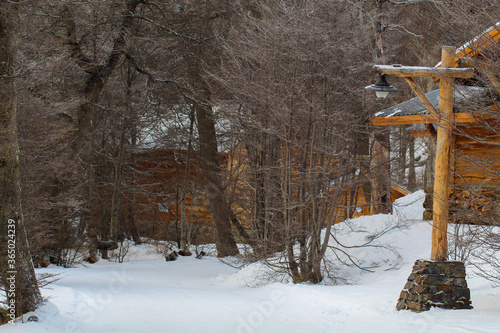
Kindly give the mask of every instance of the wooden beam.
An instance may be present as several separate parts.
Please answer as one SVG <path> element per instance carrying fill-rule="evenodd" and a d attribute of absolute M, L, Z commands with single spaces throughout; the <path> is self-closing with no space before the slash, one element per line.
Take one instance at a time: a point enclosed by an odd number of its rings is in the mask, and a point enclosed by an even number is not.
<path fill-rule="evenodd" d="M 459 138 L 461 139 L 457 139 L 457 145 L 475 145 L 482 144 L 490 146 L 500 146 L 500 138 L 494 139 L 484 139 L 472 137 L 465 137 L 463 136 Z"/>
<path fill-rule="evenodd" d="M 433 202 L 433 218 L 432 239 L 431 260 L 442 261 L 447 260 L 447 229 L 449 210 L 448 204 L 449 194 L 449 189 L 448 178 L 450 174 L 450 156 L 453 139 L 452 127 L 453 113 L 453 105 L 454 89 L 452 79 L 449 78 L 445 80 L 440 80 L 439 89 L 439 108 L 441 117 L 439 121 L 437 137 Z M 441 65 L 445 68 L 454 66 L 456 49 L 453 47 L 443 47 Z"/>
<path fill-rule="evenodd" d="M 457 123 L 471 123 L 478 122 L 478 119 L 475 118 L 469 114 L 467 113 L 461 112 L 459 113 L 453 113 L 452 116 L 452 122 Z"/>
<path fill-rule="evenodd" d="M 374 67 L 375 71 L 381 75 L 385 75 L 405 77 L 436 77 L 459 78 L 470 78 L 474 77 L 474 68 L 452 68 L 424 67 L 412 66 L 390 65 L 375 65 Z"/>
<path fill-rule="evenodd" d="M 369 119 L 373 126 L 386 126 L 405 125 L 422 124 L 426 124 L 437 123 L 436 119 L 431 117 L 431 116 L 427 114 L 425 115 L 408 115 L 402 116 L 380 117 L 372 117 Z"/>
<path fill-rule="evenodd" d="M 373 126 L 389 126 L 402 125 L 425 124 L 438 124 L 438 120 L 432 116 L 428 114 L 419 114 L 417 115 L 405 115 L 401 116 L 381 117 L 372 117 L 369 119 Z M 459 113 L 453 113 L 454 123 L 462 123 L 464 124 L 477 122 L 479 120 L 466 113 L 461 112 Z M 482 120 L 489 119 L 485 116 L 482 116 Z"/>
<path fill-rule="evenodd" d="M 435 119 L 439 119 L 439 113 L 438 111 L 427 97 L 421 87 L 415 82 L 413 78 L 409 77 L 404 77 L 405 81 L 409 84 L 413 91 L 419 98 L 425 107 Z"/>

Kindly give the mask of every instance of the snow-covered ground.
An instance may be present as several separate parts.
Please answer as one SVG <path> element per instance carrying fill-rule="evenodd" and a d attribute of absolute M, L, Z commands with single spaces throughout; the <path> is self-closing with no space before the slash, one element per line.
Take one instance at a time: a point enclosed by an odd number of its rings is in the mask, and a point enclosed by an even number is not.
<path fill-rule="evenodd" d="M 363 272 L 356 268 L 339 266 L 332 274 L 352 284 L 330 285 L 293 284 L 286 282 L 266 282 L 265 266 L 253 264 L 241 269 L 233 268 L 210 256 L 199 259 L 192 257 L 180 257 L 177 261 L 167 262 L 148 245 L 134 247 L 124 263 L 101 261 L 96 264 L 67 269 L 54 266 L 37 270 L 37 273 L 59 273 L 61 279 L 42 292 L 50 300 L 35 312 L 40 321 L 3 325 L 0 332 L 175 332 L 219 333 L 278 332 L 340 332 L 500 332 L 500 289 L 491 287 L 491 283 L 473 274 L 472 268 L 468 267 L 468 283 L 471 290 L 473 310 L 447 310 L 435 309 L 422 313 L 395 310 L 396 302 L 416 259 L 429 257 L 431 230 L 429 222 L 419 220 L 422 212 L 422 191 L 398 200 L 394 215 L 365 216 L 337 226 L 335 232 L 339 241 L 352 245 L 363 243 L 379 230 L 386 232 L 372 244 L 388 244 L 390 248 L 375 247 L 351 249 L 360 264 L 376 266 L 373 273 Z"/>

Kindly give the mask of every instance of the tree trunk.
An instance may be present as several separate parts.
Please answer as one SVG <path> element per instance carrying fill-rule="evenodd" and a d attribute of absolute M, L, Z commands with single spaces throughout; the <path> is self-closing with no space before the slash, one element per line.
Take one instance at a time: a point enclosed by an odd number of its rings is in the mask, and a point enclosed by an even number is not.
<path fill-rule="evenodd" d="M 93 126 L 95 120 L 95 105 L 99 102 L 100 95 L 112 73 L 121 60 L 123 51 L 126 46 L 127 38 L 133 25 L 133 15 L 142 1 L 136 0 L 127 3 L 122 15 L 122 20 L 117 37 L 113 41 L 113 47 L 105 61 L 99 63 L 86 57 L 81 51 L 77 37 L 76 25 L 72 8 L 68 5 L 64 6 L 63 20 L 66 30 L 66 43 L 72 58 L 77 64 L 89 74 L 85 86 L 83 101 L 78 110 L 77 117 L 77 130 L 73 147 L 83 165 L 84 173 L 90 176 L 87 192 L 83 195 L 87 205 L 85 218 L 88 226 L 89 250 L 89 257 L 88 262 L 97 262 L 97 247 L 99 240 L 99 230 L 102 224 L 98 214 L 92 214 L 102 202 L 95 203 L 96 198 L 100 200 L 98 196 L 99 186 L 96 176 L 97 171 L 94 166 L 97 158 L 94 147 Z M 102 257 L 107 258 L 105 250 Z"/>
<path fill-rule="evenodd" d="M 398 131 L 399 150 L 398 152 L 399 156 L 398 157 L 399 161 L 397 166 L 397 170 L 398 176 L 397 182 L 402 185 L 405 184 L 406 176 L 407 156 L 409 140 L 412 137 L 408 135 L 406 128 L 399 128 Z"/>
<path fill-rule="evenodd" d="M 125 170 L 129 170 L 129 174 L 124 178 L 128 180 L 128 186 L 129 190 L 127 194 L 124 198 L 124 203 L 127 207 L 127 211 L 125 217 L 125 228 L 127 237 L 131 238 L 137 246 L 143 243 L 139 234 L 135 218 L 136 193 L 137 189 L 136 169 L 135 158 L 133 154 L 128 153 L 126 166 Z M 126 113 L 127 117 L 124 120 L 127 126 L 124 126 L 130 130 L 130 150 L 134 151 L 137 146 L 137 133 L 138 113 L 131 100 L 132 94 L 132 83 L 135 77 L 132 66 L 131 61 L 128 61 L 127 66 L 127 77 L 126 100 Z"/>
<path fill-rule="evenodd" d="M 218 256 L 223 257 L 239 254 L 239 251 L 232 233 L 231 222 L 232 213 L 226 197 L 222 183 L 217 141 L 215 126 L 215 119 L 211 103 L 211 91 L 203 76 L 203 65 L 214 61 L 217 51 L 214 45 L 210 44 L 210 39 L 213 38 L 214 29 L 212 20 L 204 21 L 208 16 L 202 20 L 203 28 L 210 38 L 204 43 L 198 45 L 194 45 L 187 58 L 188 73 L 188 78 L 194 98 L 191 98 L 195 111 L 198 128 L 199 139 L 200 159 L 199 163 L 202 175 L 205 182 L 205 191 L 211 218 L 215 226 L 215 238 Z"/>
<path fill-rule="evenodd" d="M 188 225 L 187 221 L 186 206 L 187 195 L 190 177 L 191 162 L 192 154 L 192 141 L 194 129 L 195 111 L 193 107 L 190 111 L 190 116 L 188 144 L 187 157 L 185 169 L 184 181 L 181 190 L 181 199 L 180 197 L 181 205 L 180 238 L 179 247 L 183 254 L 187 256 L 192 255 L 190 248 L 191 243 L 191 239 Z M 192 203 L 194 200 L 194 194 L 193 196 Z"/>
<path fill-rule="evenodd" d="M 284 249 L 283 238 L 284 225 L 283 202 L 283 196 L 281 180 L 280 155 L 280 139 L 274 134 L 261 133 L 253 136 L 253 143 L 247 145 L 247 150 L 249 155 L 250 167 L 253 173 L 253 177 L 255 216 L 255 229 L 257 232 L 257 247 L 253 249 L 265 256 Z"/>
<path fill-rule="evenodd" d="M 408 176 L 408 180 L 407 189 L 412 192 L 417 190 L 418 188 L 417 182 L 416 180 L 415 149 L 415 139 L 414 137 L 410 137 L 409 146 L 409 155 Z"/>
<path fill-rule="evenodd" d="M 372 175 L 372 214 L 383 214 L 392 212 L 391 188 L 390 169 L 390 152 L 389 133 L 384 133 L 378 134 L 373 134 L 371 171 Z"/>
<path fill-rule="evenodd" d="M 238 254 L 239 252 L 235 242 L 231 229 L 231 212 L 225 197 L 220 174 L 221 171 L 216 139 L 215 122 L 211 107 L 205 104 L 199 103 L 195 103 L 195 107 L 198 126 L 200 145 L 200 160 L 201 172 L 205 181 L 205 190 L 210 212 L 216 229 L 216 245 L 219 258 Z"/>
<path fill-rule="evenodd" d="M 35 309 L 42 300 L 41 294 L 37 284 L 23 219 L 21 200 L 19 150 L 17 134 L 17 90 L 15 84 L 17 47 L 19 18 L 19 4 L 13 1 L 1 0 L 0 5 L 0 60 L 0 195 L 0 264 L 2 280 L 6 292 L 9 309 L 9 314 L 16 317 Z"/>

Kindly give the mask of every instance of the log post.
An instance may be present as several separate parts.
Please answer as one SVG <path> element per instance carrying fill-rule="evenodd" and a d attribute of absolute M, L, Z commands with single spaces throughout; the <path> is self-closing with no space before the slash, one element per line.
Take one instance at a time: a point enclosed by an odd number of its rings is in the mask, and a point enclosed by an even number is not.
<path fill-rule="evenodd" d="M 449 211 L 448 203 L 449 193 L 448 179 L 450 172 L 450 155 L 453 139 L 452 127 L 453 115 L 453 97 L 454 93 L 453 78 L 445 76 L 440 78 L 439 91 L 439 108 L 440 115 L 438 127 L 436 153 L 434 190 L 433 201 L 433 220 L 432 239 L 431 260 L 442 261 L 447 260 L 447 227 Z M 442 67 L 447 68 L 454 67 L 455 61 L 455 48 L 446 46 L 442 48 L 442 59 L 441 63 Z"/>
<path fill-rule="evenodd" d="M 454 87 L 454 78 L 471 78 L 475 75 L 473 68 L 455 68 L 456 51 L 454 47 L 443 46 L 441 66 L 432 68 L 395 65 L 375 65 L 374 67 L 380 75 L 390 75 L 403 77 L 430 113 L 429 121 L 438 125 L 436 143 L 435 178 L 433 196 L 433 219 L 432 238 L 431 261 L 417 261 L 400 296 L 397 306 L 398 310 L 406 309 L 419 312 L 429 310 L 432 306 L 451 309 L 471 309 L 470 293 L 465 280 L 465 267 L 463 262 L 447 261 L 447 227 L 449 215 L 449 178 L 451 174 L 451 152 L 454 142 L 453 126 L 456 120 L 453 111 Z M 438 111 L 432 105 L 421 89 L 412 78 L 417 76 L 440 77 Z"/>

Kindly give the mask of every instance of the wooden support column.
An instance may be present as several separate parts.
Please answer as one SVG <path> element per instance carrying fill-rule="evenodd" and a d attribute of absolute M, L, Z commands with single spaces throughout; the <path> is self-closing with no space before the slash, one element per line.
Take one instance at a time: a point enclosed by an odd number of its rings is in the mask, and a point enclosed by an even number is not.
<path fill-rule="evenodd" d="M 435 119 L 439 119 L 439 113 L 427 97 L 421 87 L 415 82 L 413 78 L 409 77 L 404 77 L 405 81 L 409 84 L 413 91 L 418 97 L 429 112 Z"/>
<path fill-rule="evenodd" d="M 381 75 L 386 75 L 403 77 L 431 114 L 427 116 L 418 115 L 415 119 L 415 123 L 438 123 L 435 171 L 435 177 L 433 201 L 433 218 L 432 241 L 431 260 L 443 261 L 447 260 L 447 236 L 449 185 L 448 179 L 450 174 L 450 154 L 454 140 L 452 130 L 453 122 L 461 116 L 453 114 L 454 78 L 471 78 L 475 76 L 473 68 L 455 68 L 455 48 L 445 46 L 442 50 L 442 59 L 440 67 L 425 67 L 394 65 L 375 65 L 374 69 Z M 440 77 L 440 94 L 438 110 L 434 108 L 418 85 L 414 82 L 413 77 Z M 392 116 L 376 123 L 377 118 L 371 118 L 374 125 L 402 124 L 403 122 L 398 123 L 398 116 Z M 464 122 L 472 118 L 464 114 Z M 410 116 L 404 116 L 406 122 Z"/>
<path fill-rule="evenodd" d="M 440 113 L 437 135 L 435 170 L 435 176 L 433 202 L 433 220 L 432 239 L 431 260 L 442 261 L 447 260 L 447 229 L 449 210 L 448 204 L 449 192 L 449 187 L 448 180 L 450 172 L 450 155 L 453 139 L 452 125 L 453 119 L 453 98 L 454 92 L 453 79 L 448 76 L 440 78 L 439 91 L 439 104 L 438 108 Z M 445 68 L 449 68 L 454 67 L 455 61 L 455 47 L 443 47 L 441 65 Z"/>
<path fill-rule="evenodd" d="M 434 68 L 397 65 L 374 65 L 375 70 L 381 75 L 390 75 L 403 77 L 431 114 L 424 116 L 420 114 L 414 123 L 433 124 L 437 124 L 435 176 L 433 199 L 433 219 L 431 261 L 418 260 L 415 264 L 412 272 L 400 296 L 397 306 L 398 310 L 407 309 L 419 312 L 427 310 L 434 306 L 445 308 L 462 309 L 470 309 L 470 293 L 465 280 L 465 267 L 463 262 L 447 261 L 447 227 L 449 215 L 449 188 L 451 171 L 451 151 L 455 142 L 453 128 L 455 122 L 463 122 L 462 116 L 453 113 L 454 83 L 454 78 L 471 78 L 475 76 L 473 68 L 455 68 L 456 51 L 454 47 L 444 46 L 442 50 L 442 58 L 440 66 Z M 434 77 L 440 77 L 438 110 L 433 106 L 422 90 L 412 78 L 421 76 Z M 408 116 L 404 116 L 405 120 L 393 116 L 378 124 L 374 121 L 377 117 L 370 119 L 374 125 L 408 124 Z M 491 82 L 496 86 L 495 79 Z M 457 277 L 461 279 L 458 283 Z"/>

